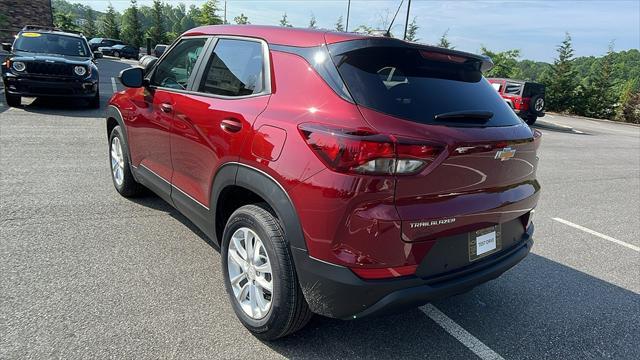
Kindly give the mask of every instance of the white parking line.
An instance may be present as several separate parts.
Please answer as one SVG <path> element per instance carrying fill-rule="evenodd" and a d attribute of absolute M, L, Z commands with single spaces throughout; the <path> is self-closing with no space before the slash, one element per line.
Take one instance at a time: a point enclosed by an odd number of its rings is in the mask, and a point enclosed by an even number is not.
<path fill-rule="evenodd" d="M 112 87 L 114 93 L 117 92 L 117 87 L 116 82 L 114 77 L 111 77 L 111 81 Z"/>
<path fill-rule="evenodd" d="M 600 233 L 582 226 L 578 225 L 566 220 L 559 218 L 552 218 L 556 221 L 575 228 L 609 241 L 626 247 L 637 252 L 640 252 L 640 247 L 621 241 L 606 235 Z"/>
<path fill-rule="evenodd" d="M 503 360 L 505 359 L 491 349 L 471 334 L 430 303 L 420 308 L 425 314 L 443 328 L 448 333 L 483 360 Z"/>

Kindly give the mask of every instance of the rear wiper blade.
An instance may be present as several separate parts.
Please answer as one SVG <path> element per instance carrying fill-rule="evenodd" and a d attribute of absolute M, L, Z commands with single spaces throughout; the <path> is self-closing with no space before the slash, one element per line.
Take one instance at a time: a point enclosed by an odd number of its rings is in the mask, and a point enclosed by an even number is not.
<path fill-rule="evenodd" d="M 435 115 L 434 118 L 435 120 L 448 121 L 457 121 L 472 120 L 470 121 L 479 120 L 485 122 L 492 118 L 494 115 L 494 113 L 490 111 L 485 111 L 468 110 L 464 111 L 449 112 Z"/>

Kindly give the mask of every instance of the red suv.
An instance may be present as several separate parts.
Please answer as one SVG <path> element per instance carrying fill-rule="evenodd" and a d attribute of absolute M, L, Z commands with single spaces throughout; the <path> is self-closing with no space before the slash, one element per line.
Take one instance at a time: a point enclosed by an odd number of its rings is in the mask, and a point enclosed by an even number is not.
<path fill-rule="evenodd" d="M 119 79 L 128 89 L 113 95 L 106 114 L 113 182 L 120 195 L 135 196 L 144 185 L 182 212 L 221 248 L 222 269 L 231 303 L 240 321 L 260 339 L 276 339 L 303 327 L 313 313 L 341 319 L 354 319 L 420 305 L 437 298 L 459 294 L 498 276 L 522 260 L 532 248 L 532 215 L 541 189 L 535 175 L 540 137 L 515 115 L 481 74 L 493 65 L 487 57 L 392 39 L 322 31 L 245 25 L 200 27 L 186 32 L 151 67 L 124 69 Z"/>

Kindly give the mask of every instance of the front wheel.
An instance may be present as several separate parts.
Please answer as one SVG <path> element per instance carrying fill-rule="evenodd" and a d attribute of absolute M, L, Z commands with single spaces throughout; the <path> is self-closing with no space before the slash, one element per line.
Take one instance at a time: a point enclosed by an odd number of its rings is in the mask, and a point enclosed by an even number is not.
<path fill-rule="evenodd" d="M 120 53 L 117 51 L 116 50 L 113 54 L 114 57 L 119 58 L 120 58 Z"/>
<path fill-rule="evenodd" d="M 235 313 L 244 326 L 257 337 L 263 340 L 273 340 L 283 337 L 304 327 L 309 320 L 312 314 L 299 287 L 291 253 L 278 220 L 264 207 L 256 205 L 246 205 L 235 211 L 228 221 L 224 230 L 222 242 L 222 263 L 225 286 Z"/>
<path fill-rule="evenodd" d="M 129 158 L 128 151 L 124 137 L 120 126 L 116 126 L 111 132 L 109 139 L 110 147 L 110 157 L 111 173 L 114 186 L 119 193 L 125 197 L 132 197 L 138 195 L 141 191 L 141 187 L 136 181 L 133 176 L 129 162 Z"/>
<path fill-rule="evenodd" d="M 89 100 L 89 107 L 93 109 L 99 109 L 100 107 L 100 96 L 99 91 L 97 91 L 94 97 Z"/>

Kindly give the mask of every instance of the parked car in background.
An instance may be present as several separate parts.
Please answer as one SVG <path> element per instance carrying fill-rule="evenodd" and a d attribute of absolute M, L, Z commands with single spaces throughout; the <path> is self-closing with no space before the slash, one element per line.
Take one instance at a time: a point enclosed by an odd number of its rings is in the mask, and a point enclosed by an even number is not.
<path fill-rule="evenodd" d="M 122 40 L 106 38 L 93 38 L 89 40 L 89 47 L 90 45 L 92 51 L 96 51 L 101 47 L 110 47 L 115 45 L 124 44 Z"/>
<path fill-rule="evenodd" d="M 170 47 L 162 58 L 144 57 L 143 66 L 124 69 L 118 79 L 128 88 L 113 95 L 106 113 L 106 135 L 108 139 L 112 181 L 117 192 L 126 197 L 137 195 L 144 187 L 152 190 L 192 220 L 221 250 L 222 274 L 232 308 L 243 325 L 261 339 L 274 340 L 302 328 L 314 313 L 341 319 L 356 319 L 418 306 L 433 300 L 462 293 L 501 275 L 527 256 L 533 244 L 533 215 L 540 193 L 536 172 L 541 133 L 522 122 L 481 75 L 493 66 L 488 57 L 388 38 L 315 30 L 245 25 L 199 27 L 188 31 Z"/>
<path fill-rule="evenodd" d="M 119 44 L 109 47 L 100 47 L 99 50 L 101 52 L 106 56 L 111 56 L 119 58 L 136 59 L 137 61 L 139 54 L 139 49 L 130 45 Z"/>
<path fill-rule="evenodd" d="M 1 69 L 7 106 L 20 106 L 22 97 L 76 97 L 86 98 L 92 108 L 100 108 L 99 81 L 98 68 L 94 62 L 95 58 L 85 38 L 81 34 L 62 31 L 57 29 L 38 26 L 25 26 L 17 35 Z"/>
<path fill-rule="evenodd" d="M 152 55 L 153 55 L 158 58 L 163 54 L 169 45 L 161 44 L 157 44 L 152 51 Z"/>
<path fill-rule="evenodd" d="M 529 81 L 500 78 L 489 78 L 487 79 L 506 102 L 527 124 L 532 125 L 536 122 L 537 118 L 545 116 L 545 85 Z"/>

